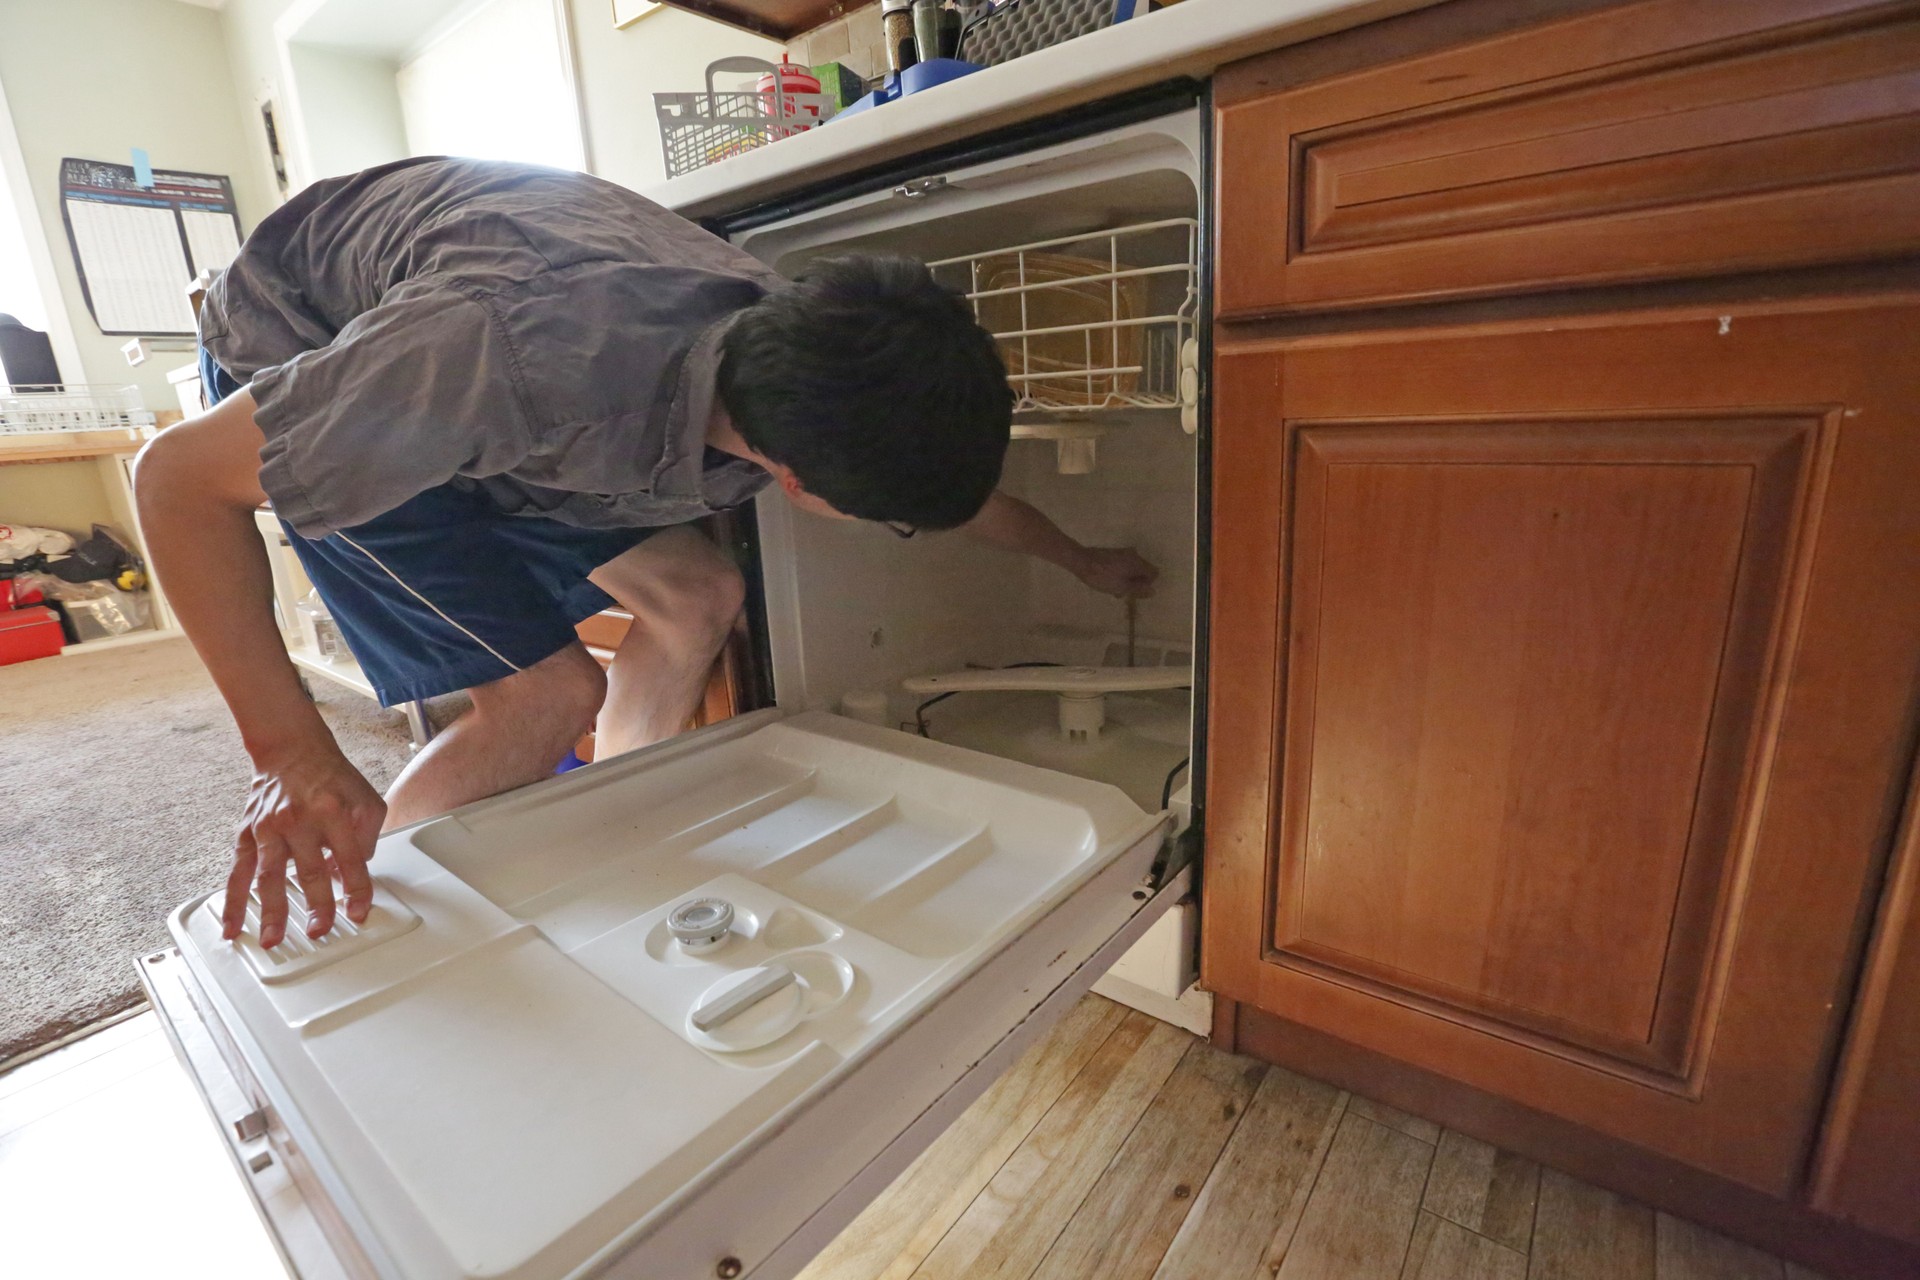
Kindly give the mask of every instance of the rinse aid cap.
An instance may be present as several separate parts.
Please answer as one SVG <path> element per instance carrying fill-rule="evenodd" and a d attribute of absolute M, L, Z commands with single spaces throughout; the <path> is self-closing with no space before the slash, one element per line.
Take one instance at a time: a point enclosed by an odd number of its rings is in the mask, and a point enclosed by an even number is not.
<path fill-rule="evenodd" d="M 667 930 L 686 952 L 696 954 L 716 948 L 726 940 L 735 917 L 735 908 L 724 899 L 708 897 L 689 900 L 673 909 L 667 917 Z"/>

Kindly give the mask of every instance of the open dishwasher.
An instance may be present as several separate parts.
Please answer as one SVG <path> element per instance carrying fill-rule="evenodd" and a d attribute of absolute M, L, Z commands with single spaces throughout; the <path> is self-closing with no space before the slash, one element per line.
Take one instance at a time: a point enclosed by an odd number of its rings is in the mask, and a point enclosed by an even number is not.
<path fill-rule="evenodd" d="M 847 200 L 724 227 L 736 243 L 787 272 L 835 250 L 888 250 L 918 255 L 965 294 L 1001 341 L 1020 403 L 1003 483 L 1089 545 L 1136 546 L 1162 569 L 1156 594 L 1131 609 L 1058 572 L 947 534 L 916 537 L 798 514 L 775 495 L 757 502 L 760 598 L 750 603 L 771 671 L 772 706 L 387 835 L 377 849 L 375 911 L 310 943 L 295 916 L 280 947 L 221 942 L 215 903 L 189 901 L 170 920 L 176 946 L 141 961 L 142 976 L 291 1268 L 300 1277 L 791 1277 L 1144 934 L 1169 975 L 1120 979 L 1174 1001 L 1189 972 L 1188 839 L 1196 677 L 1200 116 L 1191 101 L 1173 111 L 1021 152 L 914 173 Z"/>

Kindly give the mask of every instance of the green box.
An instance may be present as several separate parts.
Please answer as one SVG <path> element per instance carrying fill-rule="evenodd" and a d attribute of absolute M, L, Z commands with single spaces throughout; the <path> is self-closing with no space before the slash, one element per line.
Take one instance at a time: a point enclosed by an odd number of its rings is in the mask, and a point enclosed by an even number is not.
<path fill-rule="evenodd" d="M 864 80 L 844 65 L 836 61 L 809 67 L 811 72 L 821 85 L 821 93 L 833 103 L 836 111 L 844 109 L 865 95 L 867 91 Z"/>

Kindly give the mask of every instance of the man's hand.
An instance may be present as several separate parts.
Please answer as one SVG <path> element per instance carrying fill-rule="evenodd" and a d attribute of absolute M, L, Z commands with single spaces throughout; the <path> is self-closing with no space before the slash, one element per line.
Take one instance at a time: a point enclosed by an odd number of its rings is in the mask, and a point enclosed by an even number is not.
<path fill-rule="evenodd" d="M 312 910 L 308 933 L 320 937 L 334 922 L 334 894 L 328 873 L 327 850 L 347 892 L 349 917 L 363 921 L 372 900 L 366 863 L 384 816 L 384 802 L 341 755 L 326 724 L 303 691 L 274 619 L 271 566 L 255 523 L 255 509 L 266 500 L 257 479 L 264 436 L 253 418 L 252 394 L 242 389 L 203 416 L 165 430 L 143 449 L 135 471 L 135 493 L 149 558 L 165 585 L 169 602 L 227 703 L 256 772 L 236 847 L 222 915 L 224 937 L 235 938 L 242 927 L 249 884 L 257 878 L 262 901 L 261 944 L 271 947 L 283 940 L 286 915 L 286 864 L 291 858 Z"/>
<path fill-rule="evenodd" d="M 1150 596 L 1159 571 L 1131 548 L 1086 548 L 1059 529 L 1049 518 L 1028 504 L 996 490 L 973 521 L 962 527 L 974 536 L 994 546 L 1038 557 L 1070 571 L 1090 588 L 1119 598 Z"/>
<path fill-rule="evenodd" d="M 1131 548 L 1086 548 L 1080 564 L 1074 570 L 1081 581 L 1094 590 L 1120 598 L 1144 598 L 1152 595 L 1159 570 Z"/>
<path fill-rule="evenodd" d="M 332 928 L 336 909 L 332 878 L 337 872 L 345 893 L 348 918 L 364 923 L 372 902 L 372 883 L 366 867 L 385 816 L 385 802 L 330 742 L 324 749 L 307 751 L 284 760 L 257 761 L 243 821 L 235 841 L 233 867 L 228 879 L 223 912 L 223 938 L 236 939 L 243 927 L 250 884 L 258 884 L 260 903 L 260 946 L 270 948 L 283 940 L 288 912 L 286 870 L 290 859 L 309 908 L 308 937 L 321 937 Z"/>

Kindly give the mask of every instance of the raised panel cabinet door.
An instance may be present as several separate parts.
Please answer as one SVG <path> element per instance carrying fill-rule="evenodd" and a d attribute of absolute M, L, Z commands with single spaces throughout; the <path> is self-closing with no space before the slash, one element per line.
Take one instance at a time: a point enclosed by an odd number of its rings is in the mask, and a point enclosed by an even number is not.
<path fill-rule="evenodd" d="M 1219 311 L 1229 317 L 1698 275 L 1889 256 L 1920 247 L 1920 7 L 1867 0 L 1638 0 L 1357 72 L 1289 85 L 1288 50 L 1224 71 L 1219 92 Z"/>
<path fill-rule="evenodd" d="M 1920 764 L 1917 760 L 1905 818 L 1853 1016 L 1816 1167 L 1812 1199 L 1816 1208 L 1889 1236 L 1920 1245 Z"/>
<path fill-rule="evenodd" d="M 1516 325 L 1223 345 L 1218 362 L 1204 983 L 1219 994 L 1769 1192 L 1790 1194 L 1808 1157 L 1866 919 L 1891 838 L 1920 703 L 1920 309 L 1905 302 L 1830 302 L 1790 310 L 1576 319 L 1547 332 Z"/>

